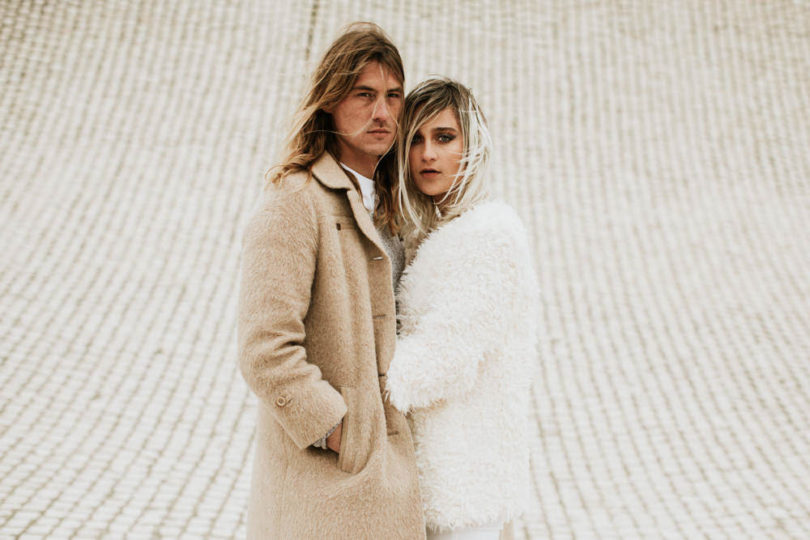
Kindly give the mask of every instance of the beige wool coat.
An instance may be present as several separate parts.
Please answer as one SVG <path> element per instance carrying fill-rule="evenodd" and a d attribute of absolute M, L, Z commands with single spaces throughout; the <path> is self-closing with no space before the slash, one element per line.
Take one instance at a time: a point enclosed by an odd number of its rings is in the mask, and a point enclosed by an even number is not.
<path fill-rule="evenodd" d="M 239 365 L 246 382 L 259 399 L 255 451 L 248 515 L 248 538 L 257 539 L 351 538 L 356 539 L 417 539 L 426 537 L 413 446 L 407 420 L 383 396 L 386 374 L 396 344 L 396 319 L 390 261 L 355 184 L 328 153 L 314 163 L 312 180 L 303 172 L 285 178 L 281 185 L 267 188 L 257 210 L 248 223 L 243 239 L 242 276 L 238 317 Z M 343 418 L 340 454 L 310 446 Z"/>

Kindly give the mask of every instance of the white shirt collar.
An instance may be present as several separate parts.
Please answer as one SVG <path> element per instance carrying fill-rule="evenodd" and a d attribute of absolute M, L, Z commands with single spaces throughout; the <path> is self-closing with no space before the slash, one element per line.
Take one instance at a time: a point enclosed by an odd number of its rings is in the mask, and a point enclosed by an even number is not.
<path fill-rule="evenodd" d="M 352 174 L 357 179 L 362 195 L 364 205 L 369 212 L 373 212 L 375 208 L 376 191 L 374 180 L 364 176 L 342 163 L 340 163 L 341 167 Z"/>

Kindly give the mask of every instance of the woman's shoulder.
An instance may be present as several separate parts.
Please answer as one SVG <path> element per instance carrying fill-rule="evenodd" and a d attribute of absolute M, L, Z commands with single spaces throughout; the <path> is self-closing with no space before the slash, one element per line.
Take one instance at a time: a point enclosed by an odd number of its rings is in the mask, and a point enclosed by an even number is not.
<path fill-rule="evenodd" d="M 477 226 L 481 226 L 493 228 L 499 230 L 504 230 L 523 229 L 523 224 L 518 214 L 514 208 L 503 200 L 497 199 L 492 199 L 480 203 L 460 216 L 460 218 L 466 218 Z"/>
<path fill-rule="evenodd" d="M 522 251 L 528 249 L 527 233 L 517 212 L 508 204 L 500 200 L 488 200 L 478 204 L 451 221 L 444 224 L 429 234 L 419 247 L 412 263 L 434 264 L 438 261 L 455 261 L 464 264 L 472 264 L 481 259 L 504 254 L 518 249 Z"/>
<path fill-rule="evenodd" d="M 512 206 L 501 200 L 495 199 L 481 202 L 442 227 L 435 231 L 437 237 L 445 236 L 445 241 L 459 241 L 465 237 L 491 241 L 501 239 L 506 240 L 523 238 L 527 235 L 522 221 L 518 214 Z"/>

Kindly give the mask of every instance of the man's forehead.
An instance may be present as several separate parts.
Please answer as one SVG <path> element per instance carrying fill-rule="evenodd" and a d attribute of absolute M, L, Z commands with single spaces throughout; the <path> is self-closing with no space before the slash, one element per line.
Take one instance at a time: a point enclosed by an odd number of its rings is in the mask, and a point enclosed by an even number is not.
<path fill-rule="evenodd" d="M 383 64 L 376 61 L 371 61 L 363 67 L 356 80 L 354 86 L 363 86 L 372 81 L 385 81 L 385 84 L 390 87 L 402 87 L 402 82 L 393 71 Z"/>

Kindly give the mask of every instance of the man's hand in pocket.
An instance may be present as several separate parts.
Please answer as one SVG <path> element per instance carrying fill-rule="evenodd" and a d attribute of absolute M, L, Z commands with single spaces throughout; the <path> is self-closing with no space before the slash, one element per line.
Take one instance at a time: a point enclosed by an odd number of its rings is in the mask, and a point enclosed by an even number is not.
<path fill-rule="evenodd" d="M 342 428 L 342 421 L 330 436 L 326 440 L 327 447 L 337 453 L 340 453 L 340 448 Z"/>

